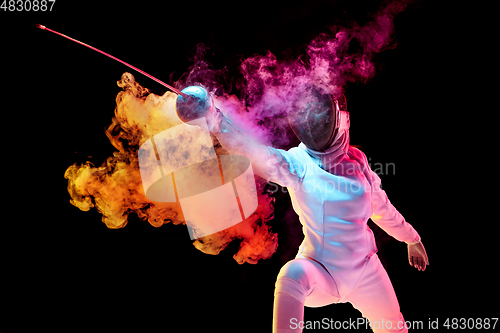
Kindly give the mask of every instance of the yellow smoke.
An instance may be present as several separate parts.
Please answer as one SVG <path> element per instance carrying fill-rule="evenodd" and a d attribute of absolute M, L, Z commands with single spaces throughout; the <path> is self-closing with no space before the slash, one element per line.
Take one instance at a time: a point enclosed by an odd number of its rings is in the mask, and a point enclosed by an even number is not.
<path fill-rule="evenodd" d="M 74 164 L 67 169 L 64 176 L 68 181 L 68 191 L 71 197 L 70 203 L 83 211 L 87 211 L 95 207 L 102 216 L 102 220 L 108 228 L 115 229 L 125 227 L 130 213 L 135 213 L 141 220 L 146 220 L 155 227 L 160 227 L 165 223 L 186 224 L 179 203 L 162 203 L 149 200 L 144 193 L 139 168 L 137 152 L 141 144 L 153 136 L 181 123 L 175 112 L 176 93 L 167 92 L 162 96 L 151 94 L 149 90 L 139 85 L 130 73 L 124 73 L 118 84 L 123 90 L 117 95 L 115 115 L 105 133 L 117 151 L 100 166 L 96 168 L 90 161 L 82 165 Z M 194 246 L 204 253 L 217 254 L 236 238 L 241 240 L 240 250 L 233 256 L 240 265 L 245 262 L 256 263 L 259 259 L 271 257 L 277 247 L 277 235 L 273 233 L 267 223 L 273 216 L 273 198 L 267 195 L 264 189 L 265 183 L 262 179 L 256 177 L 259 205 L 256 212 L 244 221 L 230 228 L 194 241 Z M 224 154 L 223 146 L 215 146 L 216 152 Z"/>

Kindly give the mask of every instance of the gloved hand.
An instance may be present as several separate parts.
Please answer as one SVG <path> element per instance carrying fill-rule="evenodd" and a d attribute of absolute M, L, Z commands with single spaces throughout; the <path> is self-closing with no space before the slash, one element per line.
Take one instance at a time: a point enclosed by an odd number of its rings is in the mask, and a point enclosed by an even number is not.
<path fill-rule="evenodd" d="M 176 98 L 176 112 L 181 121 L 186 122 L 192 121 L 204 117 L 207 122 L 208 128 L 211 133 L 226 132 L 234 131 L 234 126 L 231 122 L 215 105 L 213 96 L 202 86 L 189 86 L 182 90 L 183 94 L 189 95 L 187 99 L 180 95 Z"/>
<path fill-rule="evenodd" d="M 420 242 L 412 244 L 408 244 L 408 258 L 410 265 L 415 267 L 416 268 L 420 271 L 425 271 L 426 267 L 429 263 L 428 257 L 426 253 L 425 249 L 421 241 Z"/>
<path fill-rule="evenodd" d="M 185 98 L 179 94 L 176 100 L 176 112 L 178 116 L 183 122 L 187 122 L 195 120 L 209 115 L 214 108 L 214 102 L 212 97 L 208 91 L 204 88 L 200 86 L 190 86 L 182 90 L 184 94 L 188 95 L 188 98 Z"/>

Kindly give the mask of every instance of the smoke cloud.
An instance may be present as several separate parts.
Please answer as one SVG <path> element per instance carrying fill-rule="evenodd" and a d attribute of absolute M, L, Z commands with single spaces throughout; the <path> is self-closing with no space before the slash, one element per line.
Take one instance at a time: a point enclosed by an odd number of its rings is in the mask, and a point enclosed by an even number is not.
<path fill-rule="evenodd" d="M 141 144 L 153 136 L 181 123 L 175 112 L 176 94 L 168 92 L 161 96 L 153 94 L 138 84 L 130 73 L 125 73 L 117 84 L 125 90 L 117 94 L 115 116 L 105 133 L 117 151 L 100 166 L 96 167 L 89 162 L 82 165 L 74 164 L 67 169 L 64 176 L 68 179 L 68 191 L 71 196 L 71 204 L 84 211 L 94 207 L 102 214 L 102 221 L 111 229 L 126 227 L 129 214 L 134 213 L 142 220 L 146 220 L 155 227 L 159 227 L 166 223 L 186 224 L 179 203 L 169 203 L 153 202 L 146 197 L 142 183 L 138 160 L 138 150 Z M 194 246 L 206 254 L 217 254 L 236 238 L 241 240 L 239 251 L 233 256 L 240 265 L 245 262 L 256 263 L 259 259 L 268 258 L 274 253 L 277 247 L 277 237 L 266 223 L 272 219 L 274 199 L 265 191 L 265 182 L 257 177 L 256 182 L 258 194 L 258 207 L 255 213 L 241 223 L 215 234 L 195 240 Z M 219 145 L 215 147 L 217 153 L 224 153 L 224 149 Z M 186 144 L 186 140 L 179 140 L 179 145 Z"/>
<path fill-rule="evenodd" d="M 366 82 L 376 74 L 376 65 L 373 61 L 373 56 L 385 49 L 393 47 L 394 17 L 403 10 L 409 1 L 387 3 L 366 25 L 360 26 L 353 22 L 351 27 L 333 27 L 331 34 L 323 33 L 310 42 L 304 55 L 296 59 L 278 59 L 272 52 L 247 58 L 241 62 L 240 71 L 243 77 L 240 96 L 225 94 L 222 86 L 227 74 L 226 70 L 213 70 L 204 57 L 206 47 L 199 45 L 193 64 L 176 84 L 180 88 L 197 84 L 202 85 L 215 94 L 216 105 L 250 136 L 263 143 L 274 146 L 283 146 L 289 143 L 289 126 L 285 114 L 290 105 L 298 96 L 298 87 L 305 82 L 315 82 L 334 91 L 342 90 L 347 82 Z M 117 84 L 124 90 L 117 95 L 115 115 L 105 133 L 117 151 L 98 168 L 89 162 L 82 165 L 75 164 L 69 167 L 64 175 L 68 180 L 68 191 L 71 196 L 71 204 L 84 211 L 95 208 L 102 214 L 102 221 L 110 228 L 121 228 L 125 226 L 131 212 L 157 228 L 166 223 L 185 224 L 179 204 L 153 202 L 147 199 L 142 186 L 137 154 L 139 146 L 154 135 L 181 123 L 175 113 L 175 93 L 167 92 L 162 96 L 155 95 L 137 83 L 131 74 L 125 73 Z M 270 222 L 273 218 L 274 200 L 262 178 L 256 177 L 259 204 L 256 212 L 244 221 L 230 228 L 194 241 L 194 246 L 204 253 L 217 254 L 236 238 L 241 241 L 239 250 L 233 257 L 239 263 L 254 263 L 272 256 L 278 245 L 278 236 L 271 229 Z M 216 152 L 225 153 L 224 148 L 216 144 Z"/>

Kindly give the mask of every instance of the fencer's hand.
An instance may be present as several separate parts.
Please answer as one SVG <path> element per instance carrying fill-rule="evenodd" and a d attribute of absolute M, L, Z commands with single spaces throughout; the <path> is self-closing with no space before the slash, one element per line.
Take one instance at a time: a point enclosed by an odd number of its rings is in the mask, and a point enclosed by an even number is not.
<path fill-rule="evenodd" d="M 429 263 L 427 254 L 426 253 L 425 249 L 421 241 L 419 243 L 413 244 L 408 244 L 408 257 L 409 263 L 410 265 L 415 267 L 416 268 L 420 271 L 425 271 L 426 267 Z"/>
<path fill-rule="evenodd" d="M 225 119 L 226 119 L 223 113 L 216 107 L 212 107 L 206 115 L 206 119 L 208 126 L 209 131 L 213 133 L 217 133 L 221 130 L 221 126 Z"/>

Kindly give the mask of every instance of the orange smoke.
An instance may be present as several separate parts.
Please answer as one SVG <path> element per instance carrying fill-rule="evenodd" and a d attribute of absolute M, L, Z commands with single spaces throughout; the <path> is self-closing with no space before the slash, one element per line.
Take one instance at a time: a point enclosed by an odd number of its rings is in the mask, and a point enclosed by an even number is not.
<path fill-rule="evenodd" d="M 156 134 L 166 130 L 181 123 L 175 112 L 176 93 L 167 92 L 162 96 L 151 94 L 149 90 L 139 85 L 130 73 L 124 73 L 118 84 L 123 90 L 117 95 L 116 102 L 115 116 L 105 133 L 117 151 L 100 166 L 96 167 L 90 162 L 80 165 L 74 164 L 67 169 L 64 176 L 68 181 L 68 191 L 71 197 L 70 203 L 85 212 L 94 206 L 102 215 L 102 220 L 108 228 L 115 229 L 125 227 L 130 213 L 135 213 L 141 220 L 146 220 L 155 227 L 160 227 L 165 223 L 186 224 L 179 203 L 162 203 L 149 200 L 144 193 L 139 167 L 137 152 L 141 144 Z M 260 259 L 270 258 L 277 248 L 277 235 L 273 233 L 267 223 L 273 218 L 274 199 L 265 192 L 265 181 L 256 176 L 258 199 L 258 207 L 255 213 L 242 222 L 230 228 L 194 241 L 194 246 L 204 253 L 217 254 L 236 238 L 241 239 L 240 249 L 233 257 L 240 264 L 246 262 L 255 263 Z M 215 151 L 224 155 L 224 148 L 216 144 Z"/>

